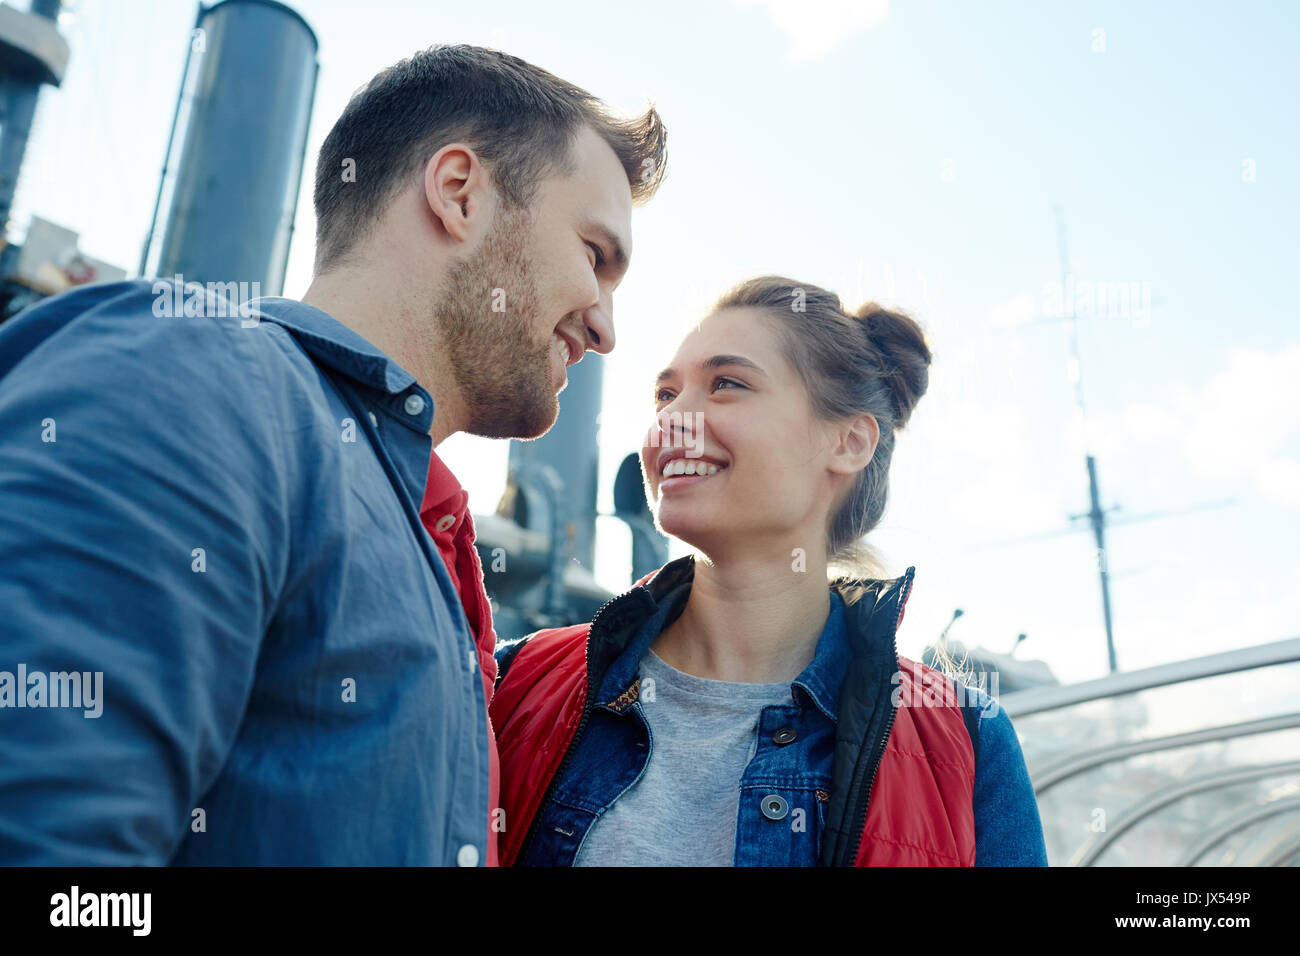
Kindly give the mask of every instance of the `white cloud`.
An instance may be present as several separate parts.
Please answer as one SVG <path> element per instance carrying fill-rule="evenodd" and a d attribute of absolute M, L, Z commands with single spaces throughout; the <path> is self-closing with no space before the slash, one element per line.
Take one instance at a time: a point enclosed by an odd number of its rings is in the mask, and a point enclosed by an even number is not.
<path fill-rule="evenodd" d="M 1190 461 L 1208 476 L 1225 478 L 1246 475 L 1265 485 L 1264 474 L 1297 467 L 1297 462 L 1284 456 L 1286 442 L 1300 435 L 1300 344 L 1278 351 L 1235 349 L 1230 353 L 1229 367 L 1209 382 L 1194 406 L 1186 409 L 1193 427 L 1188 429 L 1185 449 Z"/>
<path fill-rule="evenodd" d="M 787 62 L 804 62 L 818 59 L 828 54 L 853 34 L 883 24 L 889 17 L 888 0 L 736 0 L 738 6 L 752 6 L 760 2 L 765 5 L 774 24 L 785 33 L 791 44 L 786 56 Z"/>
<path fill-rule="evenodd" d="M 1190 472 L 1209 481 L 1249 481 L 1266 500 L 1291 507 L 1300 507 L 1300 343 L 1274 350 L 1232 349 L 1226 367 L 1199 389 L 1182 384 L 1174 387 L 1159 401 L 1130 404 L 1118 416 L 1091 418 L 1089 424 L 1095 451 L 1104 456 L 1148 453 L 1152 445 L 1168 447 L 1185 461 Z"/>
<path fill-rule="evenodd" d="M 1032 295 L 1022 294 L 991 307 L 987 314 L 987 325 L 991 328 L 1016 328 L 1032 322 L 1038 316 L 1038 303 Z"/>
<path fill-rule="evenodd" d="M 1039 532 L 1065 524 L 1059 492 L 1045 477 L 1054 466 L 1043 462 L 1043 450 L 1033 447 L 1026 411 L 1017 403 L 981 401 L 941 382 L 926 399 L 908 426 L 906 439 L 901 439 L 891 468 L 892 518 L 911 512 L 912 502 L 920 502 L 923 514 L 912 514 L 912 521 L 930 520 L 947 540 L 978 544 Z"/>
<path fill-rule="evenodd" d="M 1300 509 L 1300 461 L 1289 458 L 1275 458 L 1261 464 L 1254 477 L 1261 492 L 1266 498 Z"/>

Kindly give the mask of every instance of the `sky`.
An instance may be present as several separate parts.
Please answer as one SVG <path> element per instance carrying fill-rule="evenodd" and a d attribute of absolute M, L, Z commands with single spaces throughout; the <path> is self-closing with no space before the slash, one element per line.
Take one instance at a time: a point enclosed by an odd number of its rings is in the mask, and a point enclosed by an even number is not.
<path fill-rule="evenodd" d="M 483 0 L 467 5 L 390 1 L 294 0 L 320 40 L 320 72 L 284 295 L 300 297 L 311 279 L 313 157 L 350 95 L 380 69 L 434 42 L 470 42 L 505 49 L 588 89 L 625 114 L 655 103 L 669 130 L 668 175 L 654 201 L 633 213 L 633 265 L 615 297 L 616 349 L 604 361 L 599 510 L 611 512 L 614 471 L 653 418 L 651 381 L 714 298 L 738 280 L 773 271 L 837 291 L 851 309 L 869 298 L 910 313 L 925 327 L 934 355 L 929 389 L 897 443 L 887 515 L 869 538 L 893 574 L 917 568 L 898 650 L 916 659 L 961 607 L 951 638 L 1004 653 L 1025 633 L 1017 656 L 1044 660 L 1064 683 L 1102 677 L 1108 671 L 1095 552 L 1088 531 L 1041 538 L 1089 507 L 1085 454 L 1096 455 L 1104 506 L 1120 506 L 1113 518 L 1176 510 L 1180 515 L 1113 526 L 1108 539 L 1117 658 L 1125 670 L 1300 636 L 1300 315 L 1292 295 L 1300 252 L 1299 6 L 1287 2 L 1207 3 L 711 0 L 635 4 Z M 15 204 L 15 222 L 35 214 L 81 232 L 81 250 L 134 272 L 150 218 L 196 5 L 188 0 L 69 0 L 64 29 L 73 53 L 62 89 L 44 91 Z M 467 487 L 475 513 L 492 512 L 505 483 L 506 443 L 455 435 L 438 452 Z M 628 538 L 615 518 L 599 519 L 598 578 L 613 591 L 627 587 Z M 1062 299 L 1056 208 L 1064 219 L 1086 415 L 1078 413 Z M 1132 293 L 1107 308 L 1089 307 L 1099 289 Z"/>

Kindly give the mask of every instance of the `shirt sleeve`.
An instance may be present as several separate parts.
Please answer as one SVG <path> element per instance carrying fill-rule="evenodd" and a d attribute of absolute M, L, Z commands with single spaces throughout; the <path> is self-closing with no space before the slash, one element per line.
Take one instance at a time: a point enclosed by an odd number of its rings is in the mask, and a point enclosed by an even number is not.
<path fill-rule="evenodd" d="M 972 686 L 969 691 L 978 703 L 981 712 L 977 724 L 980 746 L 974 784 L 973 805 L 976 841 L 976 866 L 1013 867 L 1045 867 L 1049 865 L 1037 801 L 1015 729 L 1009 716 L 995 700 Z"/>
<path fill-rule="evenodd" d="M 273 367 L 252 337 L 267 333 L 234 320 L 156 316 L 149 284 L 135 281 L 47 300 L 0 331 L 22 344 L 41 323 L 54 329 L 0 378 L 0 667 L 12 675 L 19 664 L 30 674 L 81 674 L 82 706 L 54 706 L 52 676 L 43 706 L 30 687 L 11 686 L 25 706 L 0 694 L 0 859 L 9 865 L 123 865 L 168 863 L 233 745 L 251 692 L 261 640 L 275 608 L 288 557 L 286 514 L 290 494 L 268 381 Z M 209 832 L 223 822 L 206 820 Z"/>

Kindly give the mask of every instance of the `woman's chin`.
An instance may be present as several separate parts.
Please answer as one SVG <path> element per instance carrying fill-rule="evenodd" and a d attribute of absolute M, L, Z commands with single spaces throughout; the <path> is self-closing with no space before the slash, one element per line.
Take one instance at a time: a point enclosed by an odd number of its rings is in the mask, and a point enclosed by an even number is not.
<path fill-rule="evenodd" d="M 698 546 L 697 541 L 711 537 L 717 526 L 716 518 L 701 509 L 674 502 L 661 502 L 658 510 L 656 524 L 663 533 L 693 546 Z"/>

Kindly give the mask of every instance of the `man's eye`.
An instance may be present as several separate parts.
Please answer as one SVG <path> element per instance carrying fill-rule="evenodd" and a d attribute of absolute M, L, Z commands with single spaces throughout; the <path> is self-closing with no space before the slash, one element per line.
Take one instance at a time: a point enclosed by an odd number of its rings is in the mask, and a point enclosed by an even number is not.
<path fill-rule="evenodd" d="M 605 263 L 605 258 L 600 247 L 593 243 L 588 242 L 587 245 L 593 252 L 595 256 L 595 264 L 597 268 L 603 267 Z"/>
<path fill-rule="evenodd" d="M 715 387 L 724 383 L 740 388 L 746 387 L 741 383 L 732 379 L 719 377 L 714 382 Z"/>
<path fill-rule="evenodd" d="M 671 400 L 671 392 L 665 388 L 661 388 L 656 391 L 655 396 L 655 401 L 659 402 Z M 666 393 L 668 397 L 664 397 Z"/>

